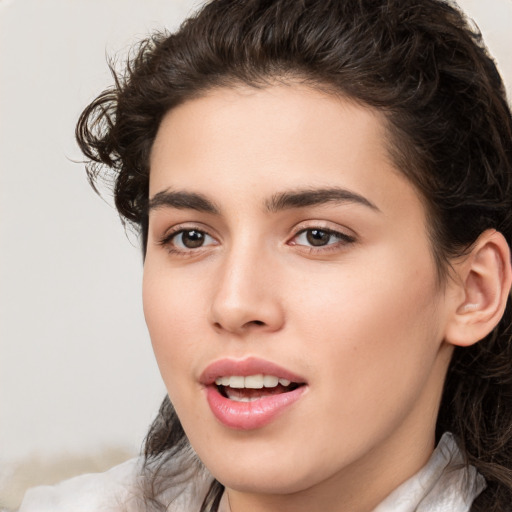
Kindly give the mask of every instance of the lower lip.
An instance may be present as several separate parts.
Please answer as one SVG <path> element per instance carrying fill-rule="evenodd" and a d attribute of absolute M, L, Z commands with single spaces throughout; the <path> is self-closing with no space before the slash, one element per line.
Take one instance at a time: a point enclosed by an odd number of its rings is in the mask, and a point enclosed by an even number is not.
<path fill-rule="evenodd" d="M 233 429 L 244 430 L 249 430 L 261 428 L 273 421 L 279 415 L 299 399 L 305 391 L 306 386 L 301 386 L 292 391 L 274 395 L 267 396 L 250 402 L 239 402 L 226 398 L 220 393 L 215 385 L 209 385 L 206 389 L 208 403 L 215 417 L 225 426 Z"/>

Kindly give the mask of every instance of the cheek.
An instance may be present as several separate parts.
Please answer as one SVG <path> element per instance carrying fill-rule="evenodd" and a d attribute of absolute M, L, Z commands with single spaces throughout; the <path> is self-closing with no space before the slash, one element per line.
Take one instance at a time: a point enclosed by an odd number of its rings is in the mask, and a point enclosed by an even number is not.
<path fill-rule="evenodd" d="M 338 345 L 358 345 L 363 346 L 367 343 L 381 347 L 385 344 L 407 343 L 411 340 L 401 340 L 397 333 L 413 330 L 421 337 L 421 332 L 431 328 L 439 298 L 435 278 L 435 271 L 429 258 L 423 256 L 420 262 L 413 255 L 403 254 L 401 258 L 397 258 L 397 251 L 383 250 L 367 262 L 363 256 L 334 267 L 326 267 L 314 273 L 300 270 L 295 276 L 290 275 L 286 281 L 294 283 L 294 287 L 289 289 L 284 299 L 288 303 L 287 309 L 294 317 L 292 324 L 299 323 L 301 332 L 308 332 L 312 338 L 327 337 L 326 342 L 337 340 Z"/>
<path fill-rule="evenodd" d="M 144 315 L 159 368 L 166 385 L 170 379 L 179 378 L 180 370 L 186 367 L 184 363 L 198 350 L 197 343 L 200 337 L 191 335 L 198 330 L 201 307 L 194 283 L 184 283 L 180 282 L 179 276 L 170 276 L 169 271 L 152 264 L 147 261 L 144 268 L 143 289 L 143 297 Z"/>
<path fill-rule="evenodd" d="M 328 277 L 318 275 L 313 279 L 303 279 L 294 294 L 296 301 L 289 308 L 294 316 L 292 323 L 295 336 L 306 344 L 301 348 L 310 358 L 311 370 L 317 372 L 319 381 L 326 386 L 326 396 L 339 402 L 342 389 L 344 407 L 337 409 L 344 414 L 357 409 L 363 414 L 382 409 L 400 401 L 406 402 L 409 396 L 418 392 L 428 377 L 442 339 L 442 320 L 438 307 L 440 296 L 436 287 L 435 272 L 429 259 L 423 256 L 423 265 L 417 265 L 416 259 L 405 254 L 401 261 L 397 261 L 396 252 L 389 254 L 383 253 L 369 265 L 362 265 L 356 270 L 354 264 L 347 273 L 341 268 Z M 394 269 L 398 264 L 400 271 Z"/>

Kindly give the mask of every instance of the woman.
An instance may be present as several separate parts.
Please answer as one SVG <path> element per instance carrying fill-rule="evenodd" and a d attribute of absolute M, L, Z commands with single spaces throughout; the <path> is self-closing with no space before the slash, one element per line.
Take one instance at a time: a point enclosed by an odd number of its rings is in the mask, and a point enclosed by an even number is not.
<path fill-rule="evenodd" d="M 159 367 L 169 394 L 147 437 L 144 461 L 132 461 L 101 476 L 80 477 L 53 489 L 33 492 L 21 508 L 90 510 L 349 511 L 506 511 L 512 501 L 512 345 L 511 341 L 512 121 L 501 80 L 481 41 L 454 6 L 438 0 L 244 0 L 211 1 L 173 35 L 159 34 L 144 42 L 114 87 L 101 95 L 83 112 L 76 131 L 79 144 L 90 161 L 89 179 L 113 178 L 116 204 L 122 219 L 140 228 L 144 257 L 144 311 Z"/>

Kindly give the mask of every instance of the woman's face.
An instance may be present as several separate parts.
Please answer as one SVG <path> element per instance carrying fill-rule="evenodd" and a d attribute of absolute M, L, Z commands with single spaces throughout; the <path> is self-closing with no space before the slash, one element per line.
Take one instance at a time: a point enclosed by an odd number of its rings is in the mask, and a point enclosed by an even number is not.
<path fill-rule="evenodd" d="M 396 484 L 423 465 L 433 447 L 435 418 L 451 349 L 443 341 L 447 315 L 446 288 L 438 286 L 422 201 L 412 185 L 394 168 L 386 149 L 386 134 L 382 117 L 374 110 L 303 87 L 282 85 L 259 89 L 219 89 L 175 108 L 163 118 L 151 155 L 149 236 L 144 271 L 144 310 L 156 357 L 169 394 L 192 445 L 211 472 L 237 496 L 310 492 L 323 486 L 339 490 L 357 482 L 369 490 Z"/>

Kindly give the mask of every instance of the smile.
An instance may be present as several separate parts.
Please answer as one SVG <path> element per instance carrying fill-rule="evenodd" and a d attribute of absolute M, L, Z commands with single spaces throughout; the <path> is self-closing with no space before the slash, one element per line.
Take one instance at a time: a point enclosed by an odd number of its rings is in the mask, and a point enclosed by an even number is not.
<path fill-rule="evenodd" d="M 244 377 L 242 376 L 236 376 L 218 377 L 215 381 L 216 385 L 221 386 L 227 386 L 231 388 L 239 388 L 237 389 L 246 388 L 253 389 L 270 388 L 274 388 L 279 385 L 286 386 L 290 385 L 290 380 L 269 375 L 257 374 L 259 375 L 252 375 Z"/>
<path fill-rule="evenodd" d="M 268 396 L 289 392 L 297 388 L 299 384 L 290 382 L 290 380 L 269 375 L 258 374 L 244 377 L 240 376 L 218 377 L 215 381 L 220 393 L 227 398 L 239 402 L 252 402 Z"/>
<path fill-rule="evenodd" d="M 205 386 L 207 402 L 214 416 L 226 427 L 242 430 L 248 430 L 260 428 L 268 424 L 287 409 L 302 396 L 307 387 L 303 379 L 282 368 L 267 361 L 253 358 L 240 361 L 226 359 L 215 362 L 206 369 L 201 378 L 201 382 Z"/>

